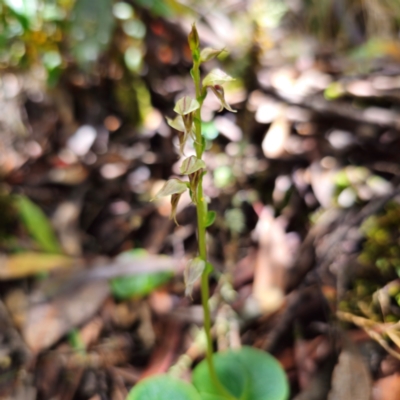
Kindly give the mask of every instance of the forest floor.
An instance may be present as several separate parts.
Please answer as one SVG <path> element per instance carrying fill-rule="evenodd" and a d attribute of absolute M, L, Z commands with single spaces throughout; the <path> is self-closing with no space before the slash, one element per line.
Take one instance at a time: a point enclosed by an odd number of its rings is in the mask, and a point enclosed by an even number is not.
<path fill-rule="evenodd" d="M 195 286 L 192 300 L 184 296 L 183 271 L 186 262 L 196 254 L 196 213 L 188 198 L 182 198 L 177 213 L 178 227 L 169 218 L 169 201 L 149 202 L 164 180 L 178 173 L 179 159 L 176 136 L 163 120 L 171 116 L 175 98 L 190 87 L 185 33 L 176 25 L 150 18 L 146 60 L 149 74 L 127 81 L 110 60 L 105 60 L 98 74 L 89 75 L 72 68 L 64 73 L 56 87 L 45 90 L 31 73 L 6 72 L 1 76 L 0 123 L 2 128 L 0 204 L 0 398 L 16 400 L 125 399 L 130 388 L 142 378 L 178 366 L 183 377 L 190 378 L 191 365 L 205 357 L 201 337 L 202 314 L 199 287 Z M 211 280 L 215 349 L 222 350 L 247 344 L 270 352 L 281 362 L 290 381 L 292 400 L 354 399 L 395 400 L 400 399 L 400 203 L 400 63 L 388 55 L 373 60 L 345 58 L 316 49 L 295 61 L 276 56 L 274 48 L 264 53 L 254 45 L 239 67 L 243 83 L 227 91 L 228 101 L 239 113 L 217 113 L 219 106 L 211 94 L 206 101 L 204 132 L 207 141 L 205 189 L 210 209 L 218 212 L 214 225 L 208 229 L 209 258 L 215 269 Z M 142 117 L 141 129 L 133 123 Z"/>

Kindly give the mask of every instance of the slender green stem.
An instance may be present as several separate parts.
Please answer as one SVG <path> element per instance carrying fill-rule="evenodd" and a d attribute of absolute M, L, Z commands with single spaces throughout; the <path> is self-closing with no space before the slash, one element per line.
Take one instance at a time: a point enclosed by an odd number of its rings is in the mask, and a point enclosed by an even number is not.
<path fill-rule="evenodd" d="M 216 387 L 224 397 L 232 400 L 236 400 L 224 387 L 218 379 L 213 361 L 213 347 L 211 333 L 211 317 L 208 300 L 209 300 L 209 281 L 208 283 L 209 270 L 206 266 L 201 278 L 201 290 L 202 304 L 204 316 L 204 326 L 207 342 L 207 348 L 206 357 L 211 379 Z M 197 206 L 198 234 L 199 256 L 207 264 L 206 233 L 207 204 L 204 198 L 202 182 L 201 177 L 197 191 Z M 200 105 L 199 109 L 196 110 L 194 119 L 196 135 L 196 141 L 195 146 L 197 158 L 201 159 L 203 152 L 201 125 L 201 109 L 203 100 L 200 76 L 199 63 L 194 62 L 192 71 L 196 92 L 196 98 Z"/>

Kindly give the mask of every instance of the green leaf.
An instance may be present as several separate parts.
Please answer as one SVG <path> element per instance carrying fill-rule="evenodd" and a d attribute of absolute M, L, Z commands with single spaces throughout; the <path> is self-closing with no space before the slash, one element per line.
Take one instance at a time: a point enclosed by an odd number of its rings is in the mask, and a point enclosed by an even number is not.
<path fill-rule="evenodd" d="M 147 378 L 135 385 L 128 395 L 127 400 L 201 400 L 201 397 L 192 385 L 188 383 L 166 375 L 155 376 Z"/>
<path fill-rule="evenodd" d="M 148 273 L 138 274 L 134 276 L 122 277 L 116 278 L 111 281 L 111 290 L 113 295 L 119 300 L 128 299 L 132 297 L 141 297 L 147 295 L 170 280 L 174 275 L 170 272 L 158 272 L 156 273 Z"/>
<path fill-rule="evenodd" d="M 269 354 L 263 351 L 246 346 L 238 350 L 232 350 L 225 352 L 217 353 L 213 356 L 216 372 L 221 383 L 232 395 L 241 400 L 286 400 L 289 396 L 289 387 L 285 372 L 277 360 Z M 216 400 L 220 397 L 223 398 L 219 391 L 212 382 L 206 360 L 203 360 L 195 369 L 193 373 L 193 384 L 199 391 L 203 400 Z"/>
<path fill-rule="evenodd" d="M 179 194 L 184 192 L 188 188 L 187 184 L 179 179 L 175 178 L 171 178 L 173 179 L 168 180 L 161 189 L 152 200 L 157 200 L 163 197 L 175 194 Z"/>
<path fill-rule="evenodd" d="M 21 195 L 17 195 L 15 198 L 15 203 L 22 221 L 28 232 L 43 250 L 50 253 L 62 253 L 61 247 L 50 223 L 47 217 L 41 209 L 41 208 L 31 201 L 28 197 Z"/>
<path fill-rule="evenodd" d="M 190 156 L 184 160 L 180 168 L 180 170 L 181 174 L 185 175 L 189 175 L 203 168 L 206 168 L 206 164 L 203 160 L 199 159 L 195 156 Z"/>
<path fill-rule="evenodd" d="M 214 211 L 208 211 L 206 217 L 206 227 L 208 227 L 212 225 L 215 221 L 216 217 L 216 212 Z"/>
<path fill-rule="evenodd" d="M 227 82 L 234 81 L 235 79 L 230 76 L 223 71 L 219 69 L 213 69 L 203 80 L 203 86 L 208 86 L 221 85 Z"/>
<path fill-rule="evenodd" d="M 197 110 L 200 106 L 198 102 L 194 99 L 189 96 L 185 96 L 178 100 L 178 101 L 175 106 L 174 111 L 178 114 L 183 116 L 193 112 L 193 111 Z"/>
<path fill-rule="evenodd" d="M 201 399 L 204 400 L 226 400 L 226 397 L 218 396 L 216 395 L 203 393 L 202 395 L 201 393 Z"/>
<path fill-rule="evenodd" d="M 184 279 L 186 288 L 185 293 L 186 296 L 191 296 L 194 284 L 201 276 L 206 266 L 206 262 L 199 257 L 195 257 L 197 258 L 190 260 L 187 264 L 185 268 L 184 275 Z"/>
<path fill-rule="evenodd" d="M 160 272 L 155 272 L 139 274 L 135 274 L 134 276 L 125 276 L 112 279 L 110 283 L 112 294 L 119 300 L 127 299 L 133 297 L 139 297 L 146 296 L 157 288 L 170 280 L 173 276 L 173 272 L 164 271 Z M 130 251 L 124 252 L 119 255 L 118 259 L 125 259 L 137 260 L 149 254 L 143 249 L 135 249 Z"/>

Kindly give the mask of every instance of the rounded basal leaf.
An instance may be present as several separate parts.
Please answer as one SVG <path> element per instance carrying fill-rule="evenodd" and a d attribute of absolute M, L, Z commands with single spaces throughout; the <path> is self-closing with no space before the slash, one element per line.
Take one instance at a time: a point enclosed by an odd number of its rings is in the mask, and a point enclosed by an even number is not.
<path fill-rule="evenodd" d="M 189 261 L 185 268 L 184 275 L 184 279 L 186 288 L 185 291 L 185 295 L 191 297 L 194 283 L 200 278 L 206 266 L 205 261 L 198 257 L 194 259 Z"/>
<path fill-rule="evenodd" d="M 206 167 L 206 165 L 204 161 L 200 159 L 199 159 L 195 156 L 190 156 L 184 160 L 180 168 L 180 170 L 181 174 L 185 175 L 189 175 L 201 169 Z"/>
<path fill-rule="evenodd" d="M 178 115 L 176 118 L 172 119 L 171 119 L 167 117 L 166 118 L 168 125 L 174 129 L 175 129 L 181 132 L 185 132 L 185 127 L 183 119 L 181 115 Z"/>
<path fill-rule="evenodd" d="M 225 352 L 217 353 L 213 356 L 216 372 L 220 381 L 229 393 L 238 399 L 243 400 L 287 400 L 289 396 L 289 387 L 285 372 L 277 360 L 269 354 L 263 351 L 249 347 L 244 347 L 239 350 L 232 350 Z M 215 396 L 224 398 L 223 394 L 213 385 L 206 360 L 203 360 L 195 369 L 193 375 L 193 383 L 200 393 L 203 399 L 211 399 Z"/>
<path fill-rule="evenodd" d="M 227 82 L 233 81 L 234 79 L 223 71 L 219 69 L 213 69 L 203 80 L 203 86 L 210 86 L 221 85 Z"/>
<path fill-rule="evenodd" d="M 201 400 L 226 400 L 226 397 L 219 396 L 210 394 L 204 394 L 204 392 L 201 396 Z"/>
<path fill-rule="evenodd" d="M 206 48 L 205 48 L 201 51 L 200 56 L 200 61 L 202 62 L 206 62 L 216 57 L 224 51 L 226 50 L 222 49 Z"/>
<path fill-rule="evenodd" d="M 167 375 L 158 375 L 146 379 L 135 385 L 131 391 L 130 391 L 126 400 L 202 400 L 196 389 L 191 384 L 169 376 Z"/>
<path fill-rule="evenodd" d="M 178 114 L 182 116 L 189 114 L 196 110 L 200 107 L 199 103 L 194 99 L 188 96 L 184 96 L 183 98 L 179 99 L 175 106 L 174 111 Z"/>
<path fill-rule="evenodd" d="M 173 179 L 168 180 L 161 189 L 152 200 L 157 200 L 163 197 L 175 194 L 179 194 L 182 193 L 188 188 L 187 183 L 176 178 L 171 178 Z"/>

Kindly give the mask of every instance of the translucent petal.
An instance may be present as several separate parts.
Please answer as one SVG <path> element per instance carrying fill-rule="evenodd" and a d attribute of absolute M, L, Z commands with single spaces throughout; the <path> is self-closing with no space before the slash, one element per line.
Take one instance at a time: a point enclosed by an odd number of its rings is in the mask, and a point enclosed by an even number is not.
<path fill-rule="evenodd" d="M 187 188 L 187 183 L 181 180 L 176 178 L 171 178 L 173 179 L 168 180 L 161 189 L 152 200 L 157 200 L 163 197 L 175 194 L 180 194 L 184 192 L 188 187 Z"/>
<path fill-rule="evenodd" d="M 201 169 L 206 167 L 206 165 L 204 161 L 200 159 L 199 159 L 195 156 L 189 156 L 191 157 L 185 159 L 182 164 L 180 168 L 180 170 L 181 174 L 185 175 L 189 175 Z"/>
<path fill-rule="evenodd" d="M 213 69 L 203 80 L 203 86 L 207 87 L 208 86 L 223 85 L 221 84 L 235 80 L 235 79 L 230 76 L 223 71 L 219 69 Z"/>
<path fill-rule="evenodd" d="M 186 288 L 185 291 L 185 295 L 192 297 L 192 293 L 193 287 L 195 283 L 201 276 L 204 270 L 206 265 L 205 261 L 198 257 L 194 259 L 190 260 L 186 266 L 184 273 L 184 280 Z"/>
<path fill-rule="evenodd" d="M 186 115 L 196 110 L 200 107 L 199 103 L 194 99 L 189 96 L 184 96 L 183 98 L 179 99 L 175 106 L 174 111 L 180 115 Z"/>
<path fill-rule="evenodd" d="M 200 54 L 200 61 L 202 62 L 206 62 L 216 57 L 224 51 L 226 50 L 224 49 L 219 49 L 209 48 L 209 47 L 203 49 Z"/>
<path fill-rule="evenodd" d="M 180 114 L 173 119 L 171 119 L 167 117 L 166 118 L 168 125 L 174 129 L 183 132 L 185 131 L 185 127 L 182 116 Z"/>

